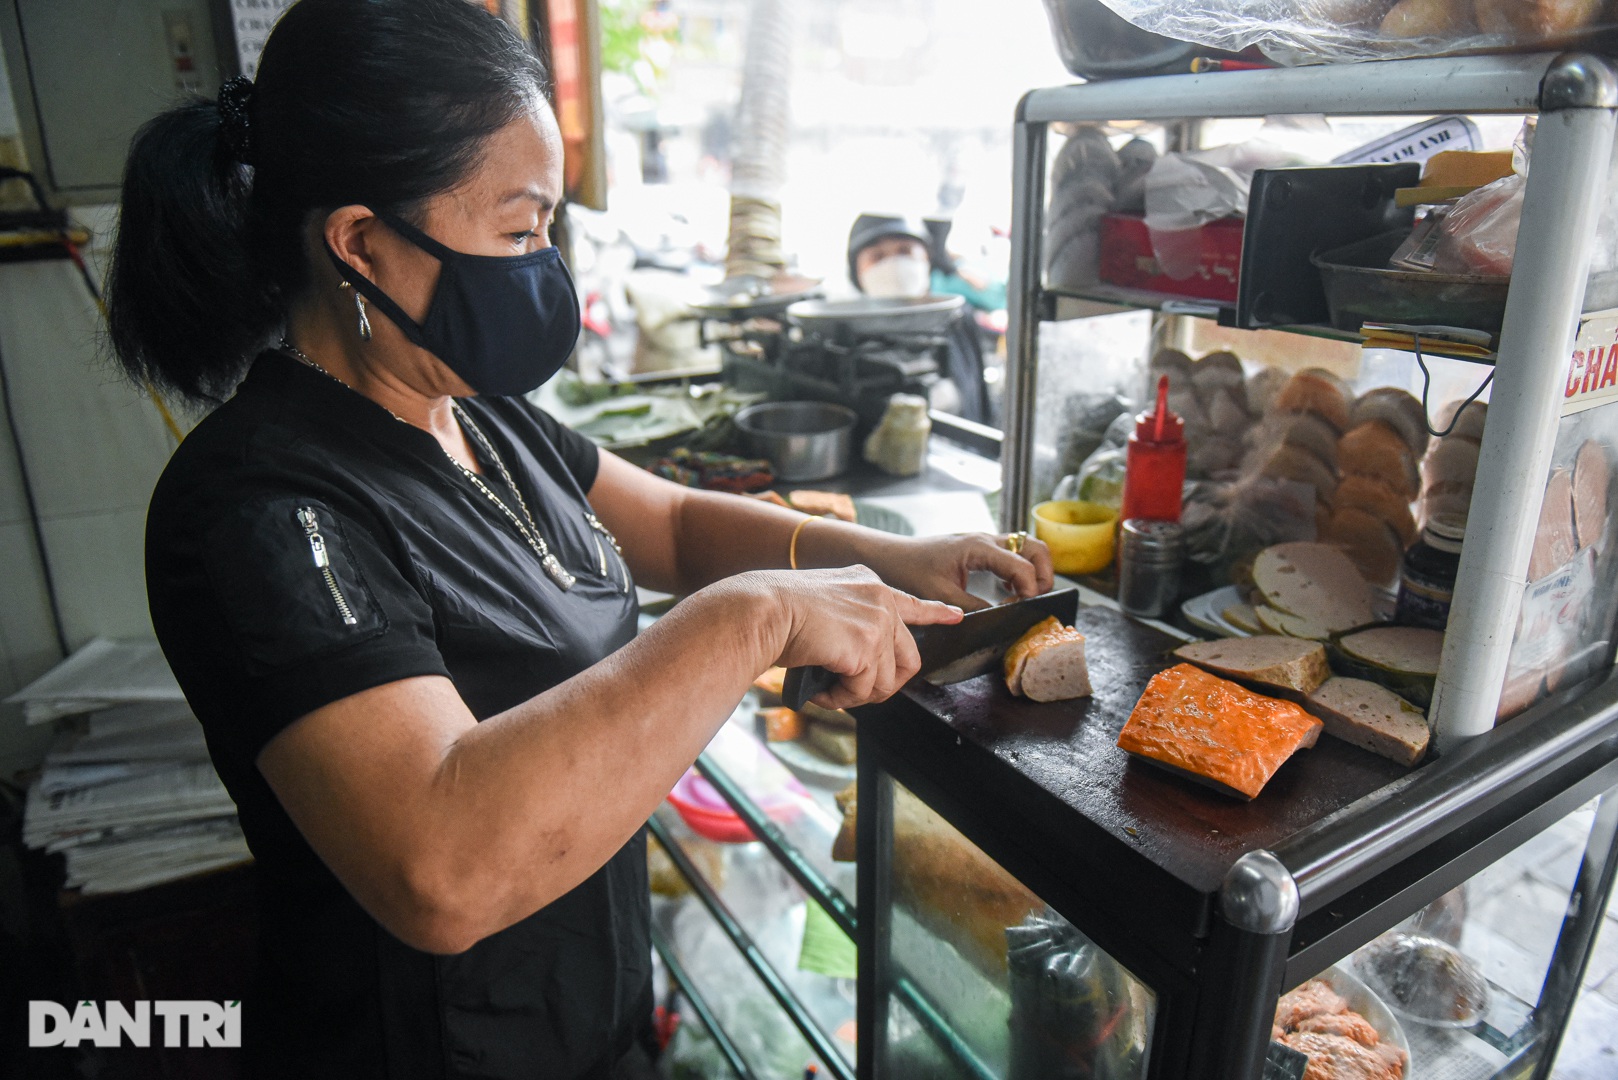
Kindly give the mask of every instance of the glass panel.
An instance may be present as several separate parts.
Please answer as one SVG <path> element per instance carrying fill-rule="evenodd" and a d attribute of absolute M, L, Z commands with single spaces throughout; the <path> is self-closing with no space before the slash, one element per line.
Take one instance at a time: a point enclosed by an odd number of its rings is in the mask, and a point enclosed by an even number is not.
<path fill-rule="evenodd" d="M 1595 803 L 1579 809 L 1512 851 L 1477 875 L 1321 975 L 1376 1029 L 1382 1041 L 1409 1048 L 1410 1060 L 1405 1076 L 1487 1080 L 1540 1036 L 1532 1018 L 1563 923 L 1595 813 Z"/>
<path fill-rule="evenodd" d="M 835 978 L 799 968 L 805 930 L 806 902 L 801 892 L 760 843 L 718 844 L 692 832 L 667 803 L 656 814 L 750 936 L 761 953 L 851 1064 L 854 1056 L 855 987 L 853 978 Z M 648 841 L 654 898 L 653 917 L 671 948 L 757 1075 L 774 1080 L 798 1080 L 818 1058 L 709 913 L 687 889 L 655 840 Z M 722 1065 L 705 1072 L 717 1059 L 717 1050 L 705 1039 L 683 1040 L 673 1054 L 674 1076 L 727 1076 Z M 696 1028 L 695 1018 L 687 1013 L 688 1027 Z"/>
<path fill-rule="evenodd" d="M 1056 492 L 1061 481 L 1077 474 L 1088 458 L 1107 442 L 1109 428 L 1140 408 L 1145 384 L 1144 372 L 1151 338 L 1151 313 L 1139 311 L 1079 320 L 1038 324 L 1040 377 L 1035 407 L 1035 442 L 1031 494 L 1034 505 L 1051 497 L 1072 498 L 1082 494 L 1088 500 L 1115 506 L 1121 497 L 1121 474 L 1106 473 L 1102 491 L 1080 490 L 1070 480 L 1064 491 Z M 1127 427 L 1114 430 L 1116 446 L 1129 434 Z"/>
<path fill-rule="evenodd" d="M 1019 1080 L 1116 1079 L 1144 1076 L 1156 1005 L 1154 993 L 912 794 L 896 784 L 890 951 L 892 979 L 903 985 L 891 997 L 885 1076 L 922 1077 L 995 1075 Z"/>
<path fill-rule="evenodd" d="M 1618 608 L 1611 521 L 1611 489 L 1614 449 L 1618 444 L 1618 408 L 1611 403 L 1618 394 L 1618 316 L 1593 317 L 1582 327 L 1568 372 L 1565 403 L 1528 573 L 1528 581 L 1499 710 L 1501 720 L 1512 716 L 1544 697 L 1613 663 L 1613 630 Z"/>
<path fill-rule="evenodd" d="M 742 840 L 739 822 L 713 788 L 688 776 L 656 813 L 765 957 L 850 1064 L 854 1056 L 855 1006 L 852 948 L 828 920 L 818 920 L 809 938 L 810 900 L 761 842 Z M 779 1005 L 771 999 L 704 908 L 693 898 L 654 840 L 649 847 L 654 892 L 671 900 L 657 909 L 661 928 L 721 1020 L 743 1048 L 759 1075 L 798 1080 L 813 1057 Z M 780 829 L 786 841 L 852 903 L 856 876 L 853 863 L 832 860 L 833 841 L 841 824 L 830 788 L 809 785 L 792 774 L 756 737 L 755 709 L 751 694 L 706 749 L 706 754 Z M 758 1042 L 734 1030 L 733 1023 L 763 1031 Z"/>

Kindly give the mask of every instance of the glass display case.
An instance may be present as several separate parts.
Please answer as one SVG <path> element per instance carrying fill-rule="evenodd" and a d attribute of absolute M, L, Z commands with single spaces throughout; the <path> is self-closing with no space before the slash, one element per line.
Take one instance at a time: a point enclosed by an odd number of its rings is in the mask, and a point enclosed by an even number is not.
<path fill-rule="evenodd" d="M 878 1044 L 883 1076 L 976 1080 L 986 1075 L 1027 1079 L 1072 1075 L 1125 1079 L 1145 1075 L 1155 1016 L 1155 995 L 1148 987 L 902 785 L 894 785 L 893 806 L 891 913 L 887 921 L 889 963 L 903 986 L 890 994 L 886 1037 Z M 954 1033 L 954 1043 L 938 1038 L 944 1030 Z M 917 1015 L 919 1009 L 930 1010 L 927 1024 Z"/>
<path fill-rule="evenodd" d="M 1298 756 L 1254 802 L 1240 803 L 1134 761 L 1114 744 L 1142 684 L 1165 665 L 1176 639 L 1102 607 L 1074 611 L 1099 676 L 1092 699 L 1044 704 L 1011 698 L 997 672 L 941 687 L 916 679 L 890 702 L 863 708 L 858 802 L 861 1077 L 1256 1077 L 1286 1031 L 1273 1030 L 1282 993 L 1317 977 L 1327 980 L 1410 1066 L 1398 1076 L 1523 1077 L 1554 1052 L 1612 882 L 1618 795 L 1595 802 L 1618 784 L 1618 686 L 1610 681 L 1532 727 L 1509 725 L 1413 772 L 1330 738 Z M 1411 984 L 1460 972 L 1477 988 L 1448 1014 L 1408 990 Z M 1393 962 L 1377 956 L 1408 940 L 1419 955 Z"/>

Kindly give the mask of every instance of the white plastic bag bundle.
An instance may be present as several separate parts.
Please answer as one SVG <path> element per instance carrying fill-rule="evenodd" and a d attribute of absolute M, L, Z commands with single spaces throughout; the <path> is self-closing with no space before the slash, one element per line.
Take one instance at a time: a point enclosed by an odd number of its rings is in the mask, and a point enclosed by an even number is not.
<path fill-rule="evenodd" d="M 1310 164 L 1310 155 L 1301 150 L 1313 148 L 1314 140 L 1323 134 L 1329 139 L 1331 130 L 1322 117 L 1269 117 L 1257 135 L 1245 142 L 1191 152 L 1166 154 L 1155 162 L 1145 179 L 1145 222 L 1151 236 L 1154 253 L 1166 276 L 1178 281 L 1195 273 L 1200 255 L 1199 229 L 1213 220 L 1246 215 L 1252 178 L 1256 170 Z"/>
<path fill-rule="evenodd" d="M 1142 29 L 1219 50 L 1236 52 L 1254 45 L 1280 63 L 1332 62 L 1405 57 L 1501 48 L 1535 49 L 1568 42 L 1611 27 L 1606 0 L 1102 0 L 1110 9 Z"/>

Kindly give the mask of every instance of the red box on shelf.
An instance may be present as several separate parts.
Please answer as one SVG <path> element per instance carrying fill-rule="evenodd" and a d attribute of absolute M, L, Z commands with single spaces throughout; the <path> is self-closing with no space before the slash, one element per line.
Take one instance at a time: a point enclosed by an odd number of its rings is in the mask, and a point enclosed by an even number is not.
<path fill-rule="evenodd" d="M 1198 230 L 1199 251 L 1195 271 L 1189 277 L 1176 280 L 1165 274 L 1154 253 L 1150 235 L 1141 216 L 1111 214 L 1103 217 L 1100 234 L 1100 279 L 1110 284 L 1166 294 L 1234 304 L 1237 300 L 1239 276 L 1245 221 L 1239 218 L 1224 218 L 1209 223 Z"/>

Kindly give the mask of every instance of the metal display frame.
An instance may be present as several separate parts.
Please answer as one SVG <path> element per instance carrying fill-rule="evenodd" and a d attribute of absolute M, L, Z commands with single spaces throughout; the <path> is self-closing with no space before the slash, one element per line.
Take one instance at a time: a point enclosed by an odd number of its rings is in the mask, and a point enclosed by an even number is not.
<path fill-rule="evenodd" d="M 1312 977 L 1456 887 L 1585 803 L 1603 797 L 1537 1010 L 1536 1038 L 1519 1052 L 1502 1077 L 1545 1076 L 1578 989 L 1618 862 L 1618 673 L 1582 694 L 1572 690 L 1535 707 L 1525 716 L 1292 836 L 1273 851 L 1253 850 L 1234 860 L 1219 890 L 1210 894 L 1158 884 L 1152 896 L 1139 887 L 1152 869 L 1146 857 L 1122 847 L 1094 822 L 1050 815 L 1034 821 L 1022 812 L 1021 784 L 993 754 L 906 694 L 861 710 L 858 812 L 859 1077 L 879 1080 L 888 1003 L 898 978 L 889 964 L 894 782 L 901 784 L 1156 992 L 1158 1008 L 1149 1079 L 1243 1080 L 1260 1076 L 1277 999 L 1284 989 Z"/>
<path fill-rule="evenodd" d="M 1613 144 L 1618 78 L 1605 60 L 1582 54 L 1433 59 L 1153 78 L 1035 90 L 1019 106 L 1014 135 L 1014 204 L 1001 528 L 1023 529 L 1030 512 L 1040 322 L 1059 316 L 1065 297 L 1042 284 L 1046 151 L 1050 123 L 1133 120 L 1181 124 L 1202 119 L 1313 113 L 1368 116 L 1461 113 L 1538 114 L 1540 121 L 1504 325 L 1494 359 L 1496 383 L 1432 712 L 1441 758 L 1273 845 L 1233 859 L 1220 887 L 1212 893 L 1146 896 L 1111 887 L 1117 873 L 1143 878 L 1146 856 L 1110 841 L 1098 823 L 1081 818 L 1034 820 L 1016 811 L 1020 773 L 908 694 L 860 710 L 858 936 L 860 962 L 858 1072 L 862 1080 L 882 1080 L 889 1005 L 901 982 L 889 954 L 894 784 L 902 784 L 1154 990 L 1158 1004 L 1148 1079 L 1244 1080 L 1261 1075 L 1279 993 L 1341 960 L 1588 801 L 1602 799 L 1534 1017 L 1500 1077 L 1547 1077 L 1582 977 L 1618 864 L 1618 672 L 1566 689 L 1498 729 L 1494 724 L 1560 415 L 1560 382 L 1576 331 Z"/>
<path fill-rule="evenodd" d="M 1496 360 L 1491 412 L 1480 452 L 1475 490 L 1431 716 L 1441 751 L 1493 727 L 1559 420 L 1559 379 L 1571 350 L 1585 292 L 1596 226 L 1605 196 L 1618 100 L 1618 76 L 1605 60 L 1585 53 L 1433 59 L 1164 77 L 1035 90 L 1019 106 L 1014 135 L 1014 192 L 1001 524 L 1007 530 L 1025 528 L 1030 509 L 1038 371 L 1038 325 L 1055 303 L 1042 278 L 1047 134 L 1051 122 L 1182 121 L 1286 114 L 1423 115 L 1452 112 L 1540 115 L 1534 166 L 1525 189 L 1518 248 Z"/>

